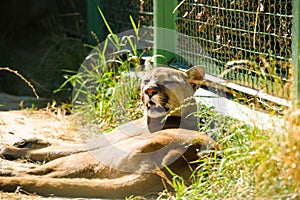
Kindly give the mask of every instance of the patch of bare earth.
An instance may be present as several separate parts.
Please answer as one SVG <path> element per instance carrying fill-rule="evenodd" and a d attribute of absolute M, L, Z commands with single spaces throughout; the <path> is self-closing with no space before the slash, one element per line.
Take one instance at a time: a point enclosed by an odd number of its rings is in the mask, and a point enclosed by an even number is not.
<path fill-rule="evenodd" d="M 75 120 L 74 116 L 70 115 L 65 115 L 61 112 L 55 112 L 45 109 L 43 110 L 28 110 L 8 111 L 4 111 L 0 112 L 0 146 L 7 144 L 11 145 L 20 140 L 26 138 L 31 138 L 35 137 L 43 139 L 43 138 L 60 140 L 64 143 L 79 143 L 82 139 L 75 125 Z M 2 192 L 0 187 L 0 199 L 56 199 L 58 198 L 45 198 L 37 196 L 33 194 L 26 194 L 26 191 L 18 190 L 14 193 L 6 193 Z M 0 165 L 0 167 L 6 167 L 4 166 Z"/>

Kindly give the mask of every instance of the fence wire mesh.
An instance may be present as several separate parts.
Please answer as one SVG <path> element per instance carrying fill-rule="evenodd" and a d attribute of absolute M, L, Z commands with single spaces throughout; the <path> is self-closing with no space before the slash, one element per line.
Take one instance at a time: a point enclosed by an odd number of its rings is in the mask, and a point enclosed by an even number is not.
<path fill-rule="evenodd" d="M 205 65 L 206 69 L 209 74 L 223 78 L 226 81 L 230 81 L 278 97 L 289 99 L 291 80 L 290 81 L 292 49 L 292 0 L 178 0 L 178 14 L 175 18 L 178 32 L 192 39 L 182 42 L 180 34 L 178 37 L 177 46 L 177 53 L 182 58 L 181 62 L 187 61 L 193 64 L 200 64 Z M 115 0 L 106 1 L 102 0 L 102 6 L 106 17 L 113 31 L 116 33 L 132 29 L 129 18 L 131 14 L 136 21 L 140 20 L 141 26 L 153 27 L 153 0 L 129 0 L 125 1 Z"/>
<path fill-rule="evenodd" d="M 178 54 L 187 58 L 190 63 L 197 64 L 205 64 L 208 73 L 254 89 L 261 90 L 274 96 L 288 98 L 290 92 L 289 89 L 290 82 L 289 77 L 291 71 L 292 43 L 292 37 L 291 33 L 292 25 L 292 0 L 213 0 L 183 0 L 179 5 L 178 12 L 178 16 L 176 20 L 179 32 L 190 36 L 197 45 L 193 44 L 186 44 L 178 43 Z"/>

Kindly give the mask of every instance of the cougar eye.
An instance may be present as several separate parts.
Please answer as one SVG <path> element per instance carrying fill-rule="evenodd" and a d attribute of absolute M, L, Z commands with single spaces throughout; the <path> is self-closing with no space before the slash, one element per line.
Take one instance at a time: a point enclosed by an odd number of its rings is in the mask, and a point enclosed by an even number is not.
<path fill-rule="evenodd" d="M 165 81 L 162 83 L 166 84 L 170 84 L 168 85 L 172 84 L 176 84 L 176 82 L 174 81 Z"/>
<path fill-rule="evenodd" d="M 149 80 L 143 80 L 144 85 L 145 84 L 147 84 L 151 81 Z"/>

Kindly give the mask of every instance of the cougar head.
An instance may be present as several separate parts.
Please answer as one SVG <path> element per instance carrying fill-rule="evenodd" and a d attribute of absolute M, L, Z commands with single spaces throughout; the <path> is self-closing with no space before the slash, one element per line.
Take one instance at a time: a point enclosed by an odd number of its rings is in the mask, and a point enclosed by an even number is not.
<path fill-rule="evenodd" d="M 197 107 L 195 104 L 187 106 L 190 103 L 195 101 L 189 97 L 192 97 L 197 87 L 203 79 L 205 74 L 205 69 L 201 66 L 195 66 L 186 71 L 186 72 L 168 67 L 158 67 L 154 68 L 151 66 L 146 67 L 146 73 L 141 83 L 141 93 L 142 101 L 145 107 L 147 117 L 153 119 L 157 118 L 172 117 L 184 117 L 196 111 Z"/>

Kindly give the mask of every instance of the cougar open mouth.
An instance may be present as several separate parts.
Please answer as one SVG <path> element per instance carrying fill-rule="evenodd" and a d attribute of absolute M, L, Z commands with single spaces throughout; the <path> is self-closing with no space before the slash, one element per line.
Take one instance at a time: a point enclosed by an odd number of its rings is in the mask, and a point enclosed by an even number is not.
<path fill-rule="evenodd" d="M 150 109 L 150 108 L 154 108 L 159 107 L 155 104 L 157 103 L 154 103 L 154 102 L 150 100 L 147 104 L 147 108 Z"/>
<path fill-rule="evenodd" d="M 157 104 L 150 100 L 146 105 L 148 113 L 151 117 L 161 117 L 161 116 L 166 114 L 167 113 L 169 109 L 162 106 L 158 104 Z"/>

